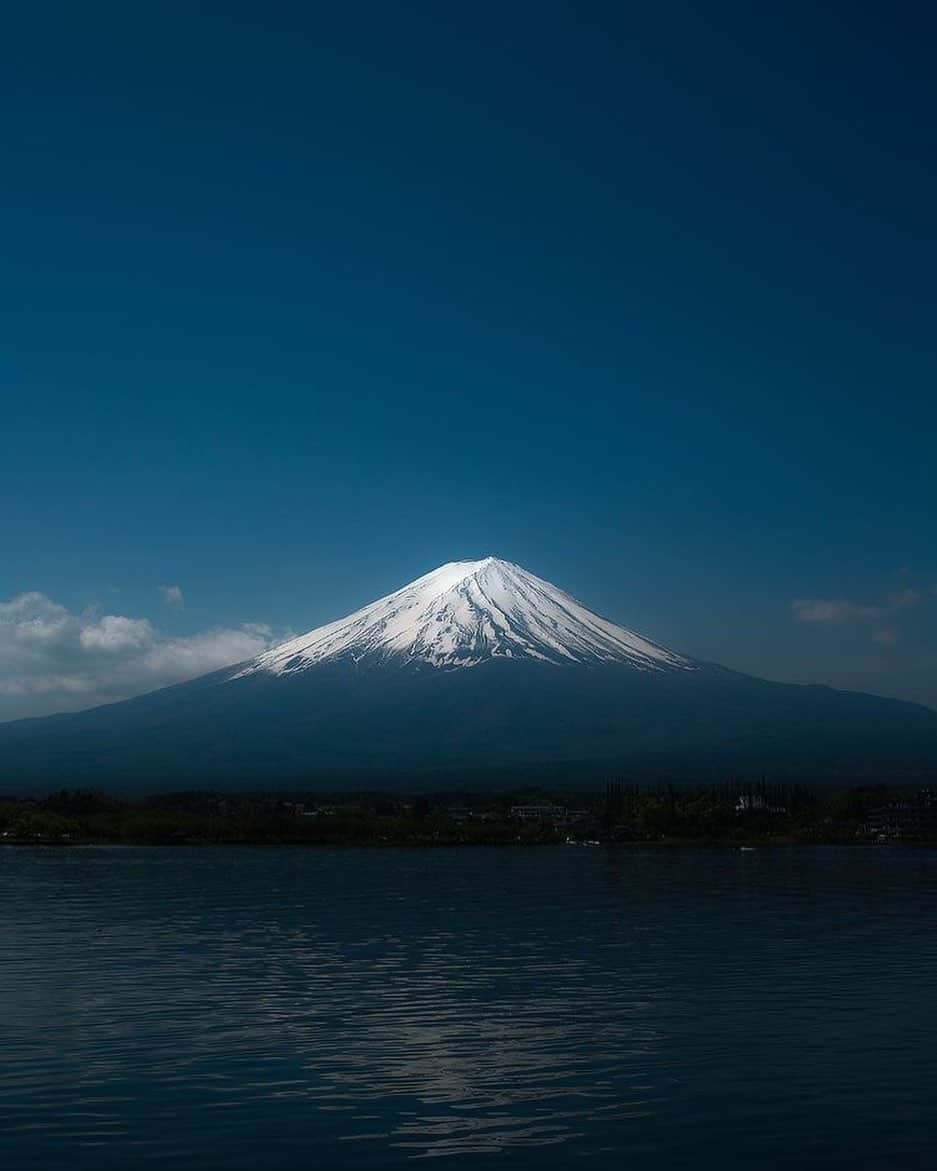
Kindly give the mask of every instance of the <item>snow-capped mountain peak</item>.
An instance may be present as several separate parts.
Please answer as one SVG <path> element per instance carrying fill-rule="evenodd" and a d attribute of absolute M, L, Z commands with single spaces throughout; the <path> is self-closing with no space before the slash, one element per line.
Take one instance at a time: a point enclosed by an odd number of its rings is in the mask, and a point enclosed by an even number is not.
<path fill-rule="evenodd" d="M 490 556 L 480 560 L 447 563 L 394 592 L 341 619 L 303 634 L 261 655 L 240 670 L 238 676 L 262 672 L 285 676 L 331 660 L 353 661 L 392 660 L 449 669 L 473 666 L 490 659 L 527 659 L 556 664 L 573 663 L 592 665 L 619 661 L 641 670 L 693 669 L 695 663 L 597 615 L 557 587 L 510 562 Z"/>

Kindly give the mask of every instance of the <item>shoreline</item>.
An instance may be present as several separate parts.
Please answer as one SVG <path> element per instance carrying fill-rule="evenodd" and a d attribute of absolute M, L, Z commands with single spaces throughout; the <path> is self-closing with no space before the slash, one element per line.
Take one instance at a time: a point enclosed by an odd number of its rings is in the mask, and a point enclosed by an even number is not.
<path fill-rule="evenodd" d="M 502 847 L 565 846 L 652 851 L 785 849 L 804 846 L 937 845 L 937 788 L 893 789 L 881 786 L 817 792 L 764 780 L 749 784 L 735 782 L 683 790 L 671 786 L 649 789 L 610 780 L 604 792 L 521 790 L 503 793 L 442 793 L 388 795 L 384 793 L 279 793 L 234 795 L 197 790 L 128 799 L 92 790 L 63 790 L 38 798 L 0 798 L 0 843 L 20 848 L 117 845 L 211 847 L 219 846 L 437 849 L 474 846 Z"/>
<path fill-rule="evenodd" d="M 832 840 L 823 841 L 786 838 L 737 840 L 680 838 L 651 841 L 597 841 L 493 840 L 384 841 L 366 840 L 359 841 L 261 840 L 210 841 L 201 839 L 181 839 L 177 841 L 111 840 L 102 838 L 63 841 L 49 840 L 11 839 L 0 841 L 0 847 L 19 849 L 53 849 L 58 850 L 95 848 L 198 849 L 240 848 L 261 849 L 340 849 L 357 850 L 394 849 L 423 850 L 456 849 L 600 849 L 618 851 L 666 850 L 751 851 L 805 848 L 881 849 L 886 848 L 936 848 L 935 840 L 855 841 Z"/>

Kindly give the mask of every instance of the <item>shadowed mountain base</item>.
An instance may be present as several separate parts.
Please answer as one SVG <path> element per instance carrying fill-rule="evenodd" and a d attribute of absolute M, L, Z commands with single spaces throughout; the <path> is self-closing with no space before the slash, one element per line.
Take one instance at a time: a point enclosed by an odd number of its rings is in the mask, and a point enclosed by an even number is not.
<path fill-rule="evenodd" d="M 493 783 L 521 778 L 561 778 L 570 782 L 619 771 L 682 777 L 714 777 L 749 771 L 839 779 L 864 776 L 896 779 L 937 769 L 937 713 L 914 704 L 820 687 L 770 683 L 711 666 L 688 672 L 638 672 L 617 664 L 593 668 L 491 660 L 470 669 L 441 672 L 429 667 L 330 662 L 291 676 L 226 671 L 92 711 L 0 725 L 0 788 L 10 793 L 65 784 L 153 790 L 194 784 L 269 788 L 301 782 L 347 785 L 424 782 Z"/>

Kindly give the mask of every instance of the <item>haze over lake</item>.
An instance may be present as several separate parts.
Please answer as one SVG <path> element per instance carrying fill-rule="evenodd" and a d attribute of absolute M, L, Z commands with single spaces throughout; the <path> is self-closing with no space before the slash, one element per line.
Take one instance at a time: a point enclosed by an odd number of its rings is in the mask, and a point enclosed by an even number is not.
<path fill-rule="evenodd" d="M 745 1168 L 930 1167 L 937 1098 L 930 1039 L 937 1024 L 937 936 L 934 932 L 937 851 L 866 848 L 704 852 L 584 848 L 421 850 L 158 849 L 89 847 L 57 850 L 0 849 L 3 944 L 0 966 L 0 1163 L 45 1171 L 160 1166 L 239 1169 L 294 1167 L 388 1168 L 429 1157 L 464 1169 L 497 1165 L 522 1151 L 537 1167 Z"/>

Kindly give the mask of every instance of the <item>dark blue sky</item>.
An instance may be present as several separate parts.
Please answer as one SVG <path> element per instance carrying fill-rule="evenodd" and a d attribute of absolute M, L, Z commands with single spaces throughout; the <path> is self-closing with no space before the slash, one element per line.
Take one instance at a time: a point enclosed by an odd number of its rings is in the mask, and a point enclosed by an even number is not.
<path fill-rule="evenodd" d="M 937 20 L 924 4 L 350 4 L 34 3 L 7 11 L 0 52 L 3 181 L 0 185 L 2 418 L 0 602 L 36 590 L 74 614 L 146 617 L 164 640 L 252 622 L 300 630 L 342 614 L 446 560 L 497 553 L 557 582 L 609 616 L 684 651 L 766 676 L 860 687 L 937 704 L 937 546 L 935 542 L 937 97 L 933 59 Z M 11 651 L 0 668 L 0 715 L 30 710 Z M 164 604 L 158 586 L 179 585 L 185 606 Z M 799 599 L 836 606 L 793 609 Z"/>

